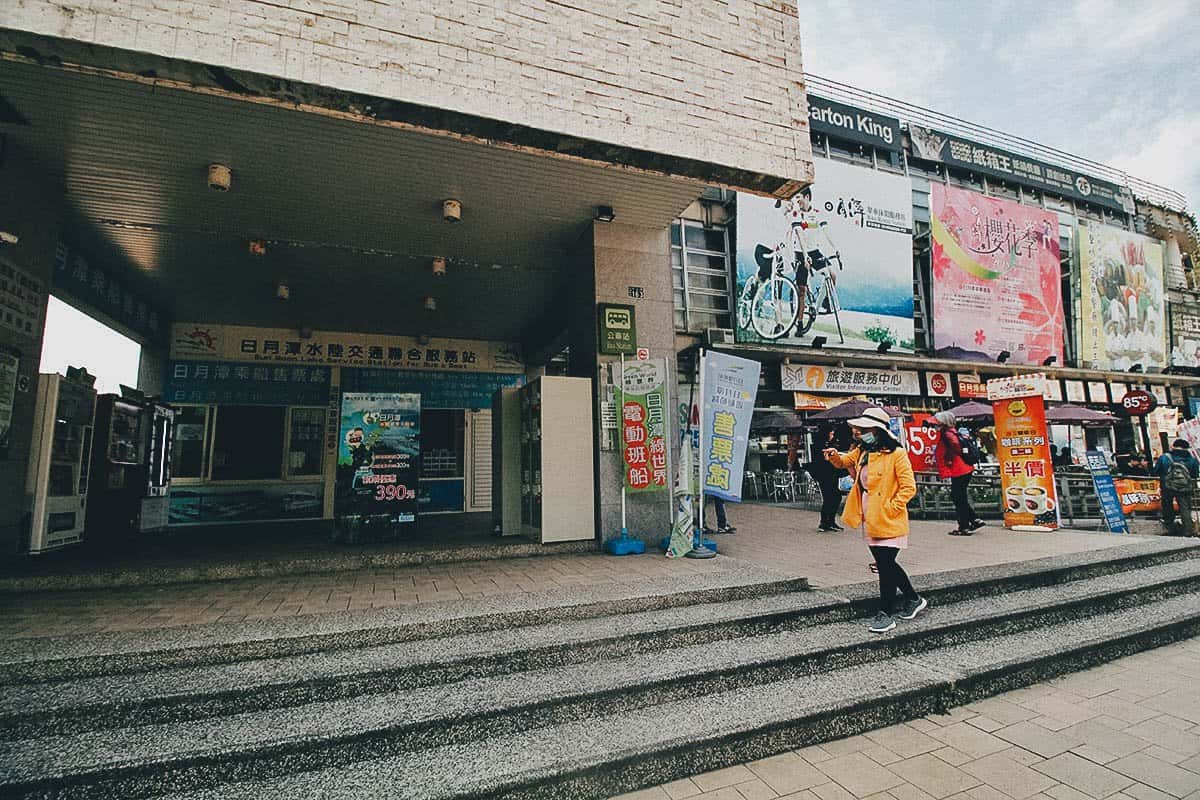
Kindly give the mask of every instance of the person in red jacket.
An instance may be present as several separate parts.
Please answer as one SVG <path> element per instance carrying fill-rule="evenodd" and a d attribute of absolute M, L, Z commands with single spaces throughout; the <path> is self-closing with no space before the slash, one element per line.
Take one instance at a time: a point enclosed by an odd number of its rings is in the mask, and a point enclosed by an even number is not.
<path fill-rule="evenodd" d="M 951 535 L 971 535 L 984 525 L 970 504 L 968 489 L 975 467 L 963 460 L 963 445 L 955 428 L 958 422 L 952 412 L 943 411 L 934 415 L 933 419 L 940 431 L 937 449 L 937 459 L 940 478 L 951 480 L 951 496 L 955 506 L 958 528 L 950 532 Z"/>

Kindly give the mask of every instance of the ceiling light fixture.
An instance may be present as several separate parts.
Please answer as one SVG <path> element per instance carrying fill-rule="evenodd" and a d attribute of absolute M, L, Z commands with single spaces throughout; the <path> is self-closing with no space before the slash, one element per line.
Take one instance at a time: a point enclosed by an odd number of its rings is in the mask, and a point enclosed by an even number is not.
<path fill-rule="evenodd" d="M 1057 362 L 1057 355 L 1050 355 L 1042 362 L 1042 366 L 1047 367 L 1051 366 Z"/>
<path fill-rule="evenodd" d="M 228 166 L 220 164 L 212 164 L 208 166 L 207 179 L 209 188 L 221 192 L 227 192 L 231 188 L 232 174 L 231 170 Z"/>
<path fill-rule="evenodd" d="M 442 205 L 443 217 L 446 222 L 453 223 L 457 223 L 461 221 L 462 211 L 462 206 L 460 201 L 456 199 L 445 199 Z"/>
<path fill-rule="evenodd" d="M 277 285 L 276 292 L 276 298 L 282 301 L 286 301 L 290 299 L 290 289 L 287 283 L 282 281 Z"/>
<path fill-rule="evenodd" d="M 443 277 L 446 275 L 447 268 L 446 259 L 442 257 L 435 257 L 432 261 L 432 272 L 434 276 Z"/>
<path fill-rule="evenodd" d="M 1006 350 L 1001 350 L 997 357 L 997 362 L 1002 364 L 1007 362 L 1011 357 L 1011 352 Z"/>
<path fill-rule="evenodd" d="M 814 349 L 822 349 L 828 340 L 826 336 L 817 336 L 812 339 L 811 346 Z"/>
<path fill-rule="evenodd" d="M 260 257 L 265 255 L 267 251 L 267 246 L 265 241 L 261 240 L 250 240 L 248 244 L 249 253 L 253 256 Z"/>
<path fill-rule="evenodd" d="M 613 207 L 602 205 L 595 207 L 594 216 L 594 220 L 602 222 L 612 222 L 615 218 L 615 213 Z"/>
<path fill-rule="evenodd" d="M 431 296 L 424 298 L 424 307 L 426 311 L 432 312 L 437 310 L 437 302 L 435 298 Z"/>

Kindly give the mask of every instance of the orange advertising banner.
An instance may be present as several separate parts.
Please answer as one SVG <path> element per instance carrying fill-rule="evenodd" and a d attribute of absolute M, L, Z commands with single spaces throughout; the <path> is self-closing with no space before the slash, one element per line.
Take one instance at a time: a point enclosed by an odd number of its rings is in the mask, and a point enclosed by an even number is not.
<path fill-rule="evenodd" d="M 1001 478 L 1002 500 L 1004 504 L 1004 520 L 1007 527 L 1027 526 L 1055 530 L 1059 525 L 1058 507 L 1046 426 L 1044 399 L 1040 396 L 1029 396 L 994 401 L 995 431 Z"/>
<path fill-rule="evenodd" d="M 1161 510 L 1161 489 L 1159 480 L 1154 478 L 1137 479 L 1133 478 L 1116 478 L 1114 482 L 1124 514 L 1129 514 L 1136 511 L 1157 512 Z"/>

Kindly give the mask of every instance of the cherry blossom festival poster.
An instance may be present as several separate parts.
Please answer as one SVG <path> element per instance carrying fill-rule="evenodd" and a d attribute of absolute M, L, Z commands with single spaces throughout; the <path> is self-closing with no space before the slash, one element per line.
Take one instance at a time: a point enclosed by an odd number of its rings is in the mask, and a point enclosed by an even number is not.
<path fill-rule="evenodd" d="M 1040 365 L 1051 355 L 1063 364 L 1064 323 L 1060 273 L 1060 251 L 1057 216 L 1052 212 L 942 184 L 933 184 L 931 194 L 932 269 L 935 357 L 974 361 L 994 361 L 1003 350 L 1009 352 L 1009 363 Z"/>

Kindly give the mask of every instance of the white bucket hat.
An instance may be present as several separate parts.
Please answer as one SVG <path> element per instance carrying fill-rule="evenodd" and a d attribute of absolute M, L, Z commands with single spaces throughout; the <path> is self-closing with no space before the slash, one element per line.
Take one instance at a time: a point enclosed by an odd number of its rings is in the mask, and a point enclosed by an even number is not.
<path fill-rule="evenodd" d="M 881 430 L 895 442 L 895 437 L 890 427 L 891 417 L 884 408 L 874 407 L 863 411 L 862 416 L 849 420 L 848 424 L 852 427 L 865 429 L 870 428 Z"/>

